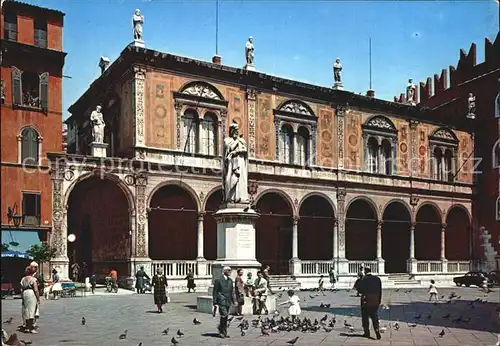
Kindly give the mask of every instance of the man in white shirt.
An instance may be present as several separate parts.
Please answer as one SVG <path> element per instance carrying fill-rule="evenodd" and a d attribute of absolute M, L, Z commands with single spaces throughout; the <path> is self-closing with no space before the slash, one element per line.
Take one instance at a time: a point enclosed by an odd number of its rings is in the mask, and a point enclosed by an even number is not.
<path fill-rule="evenodd" d="M 255 299 L 257 300 L 258 304 L 256 311 L 259 315 L 264 311 L 266 315 L 268 314 L 268 310 L 266 306 L 266 303 L 268 291 L 268 283 L 266 279 L 264 279 L 263 274 L 260 270 L 257 274 L 259 276 L 258 277 L 255 282 Z"/>

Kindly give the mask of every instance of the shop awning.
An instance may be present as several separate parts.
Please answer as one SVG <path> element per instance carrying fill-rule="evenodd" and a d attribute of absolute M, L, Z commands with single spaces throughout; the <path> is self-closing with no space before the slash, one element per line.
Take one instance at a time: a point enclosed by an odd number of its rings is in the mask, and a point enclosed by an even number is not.
<path fill-rule="evenodd" d="M 17 229 L 13 230 L 9 229 L 2 229 L 2 233 L 1 242 L 8 247 L 7 251 L 3 251 L 1 254 L 1 257 L 8 257 L 29 258 L 26 252 L 30 249 L 32 245 L 40 244 L 41 242 L 37 230 L 21 230 Z"/>

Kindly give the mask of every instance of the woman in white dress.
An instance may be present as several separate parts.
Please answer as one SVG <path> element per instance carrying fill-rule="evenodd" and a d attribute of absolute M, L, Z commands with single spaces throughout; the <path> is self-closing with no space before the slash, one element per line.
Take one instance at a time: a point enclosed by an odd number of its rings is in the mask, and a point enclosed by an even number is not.
<path fill-rule="evenodd" d="M 288 312 L 292 319 L 292 322 L 294 322 L 297 316 L 301 314 L 301 310 L 299 302 L 300 302 L 300 298 L 297 296 L 293 290 L 289 290 L 288 293 L 289 299 L 286 301 L 279 304 L 282 305 L 289 304 L 289 307 Z"/>
<path fill-rule="evenodd" d="M 37 333 L 34 326 L 35 315 L 37 307 L 40 303 L 40 296 L 38 290 L 38 284 L 36 279 L 33 275 L 35 272 L 32 267 L 28 267 L 26 271 L 26 275 L 22 279 L 20 283 L 22 291 L 22 317 L 25 324 L 25 331 L 32 333 Z"/>

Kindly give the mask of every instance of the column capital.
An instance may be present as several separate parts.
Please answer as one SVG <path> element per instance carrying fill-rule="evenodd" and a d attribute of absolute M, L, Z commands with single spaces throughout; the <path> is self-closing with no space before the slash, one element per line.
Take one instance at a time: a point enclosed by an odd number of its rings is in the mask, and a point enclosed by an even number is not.
<path fill-rule="evenodd" d="M 293 220 L 293 224 L 296 225 L 297 225 L 298 221 L 300 220 L 300 216 L 294 215 L 292 219 Z"/>
<path fill-rule="evenodd" d="M 383 220 L 378 220 L 377 223 L 377 227 L 380 228 L 381 228 L 384 222 Z"/>
<path fill-rule="evenodd" d="M 339 219 L 338 218 L 334 218 L 334 226 L 338 226 L 339 222 Z"/>
<path fill-rule="evenodd" d="M 206 211 L 201 211 L 199 212 L 198 213 L 198 221 L 203 221 L 204 217 L 206 213 Z"/>
<path fill-rule="evenodd" d="M 442 231 L 445 231 L 447 227 L 447 224 L 446 223 L 442 223 L 441 226 Z"/>
<path fill-rule="evenodd" d="M 414 230 L 416 226 L 416 222 L 411 222 L 410 225 L 411 230 Z"/>

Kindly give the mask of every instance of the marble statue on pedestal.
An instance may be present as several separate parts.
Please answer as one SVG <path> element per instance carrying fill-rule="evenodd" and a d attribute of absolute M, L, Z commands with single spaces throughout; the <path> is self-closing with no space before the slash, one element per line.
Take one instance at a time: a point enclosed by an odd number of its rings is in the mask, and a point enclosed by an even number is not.
<path fill-rule="evenodd" d="M 406 99 L 407 103 L 414 105 L 416 100 L 415 99 L 415 95 L 416 87 L 412 79 L 409 79 L 406 91 Z"/>
<path fill-rule="evenodd" d="M 469 93 L 468 102 L 468 115 L 470 118 L 474 118 L 475 117 L 476 107 L 476 97 L 471 93 Z"/>
<path fill-rule="evenodd" d="M 134 14 L 133 17 L 133 28 L 134 40 L 137 40 L 142 41 L 143 27 L 142 29 L 144 22 L 144 17 L 141 13 L 139 9 L 136 9 Z"/>
<path fill-rule="evenodd" d="M 229 137 L 224 139 L 223 148 L 223 160 L 222 164 L 223 180 L 223 202 L 228 203 L 249 203 L 248 192 L 248 154 L 246 142 L 239 134 L 238 124 L 234 122 L 230 125 L 229 132 Z"/>
<path fill-rule="evenodd" d="M 339 58 L 337 58 L 333 66 L 334 74 L 334 80 L 335 84 L 342 84 L 342 66 L 341 62 Z"/>
<path fill-rule="evenodd" d="M 245 51 L 246 63 L 247 67 L 249 65 L 253 65 L 254 61 L 254 51 L 253 38 L 254 37 L 250 36 L 247 41 L 245 47 Z"/>
<path fill-rule="evenodd" d="M 105 123 L 103 118 L 103 114 L 101 112 L 101 107 L 99 104 L 91 114 L 90 119 L 92 126 L 92 132 L 93 142 L 99 143 L 103 143 L 104 141 L 104 135 Z"/>

